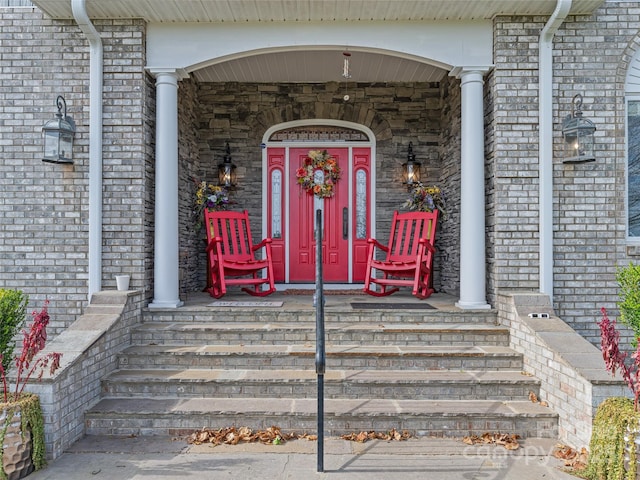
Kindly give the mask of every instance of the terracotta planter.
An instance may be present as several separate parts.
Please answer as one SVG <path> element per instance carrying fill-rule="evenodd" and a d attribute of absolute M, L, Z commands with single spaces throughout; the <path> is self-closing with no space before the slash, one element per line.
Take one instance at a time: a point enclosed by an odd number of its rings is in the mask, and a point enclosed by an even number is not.
<path fill-rule="evenodd" d="M 4 409 L 0 413 L 0 428 L 6 429 L 4 434 L 3 451 L 3 459 L 2 457 L 4 471 L 8 480 L 17 480 L 25 477 L 34 471 L 34 467 L 31 456 L 32 452 L 32 445 L 31 432 L 28 430 L 22 433 L 22 419 L 21 410 L 19 405 L 14 405 Z M 11 418 L 7 418 L 10 414 Z"/>

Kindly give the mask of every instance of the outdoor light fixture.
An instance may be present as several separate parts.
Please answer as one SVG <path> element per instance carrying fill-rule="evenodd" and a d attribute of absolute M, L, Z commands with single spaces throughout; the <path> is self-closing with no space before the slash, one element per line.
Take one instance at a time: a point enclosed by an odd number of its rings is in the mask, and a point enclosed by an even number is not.
<path fill-rule="evenodd" d="M 582 94 L 576 94 L 573 99 L 572 104 L 572 113 L 564 119 L 562 130 L 565 141 L 565 155 L 563 161 L 565 163 L 578 163 L 595 161 L 594 148 L 594 133 L 596 129 L 594 123 L 589 120 L 582 118 L 582 113 L 581 109 L 582 103 Z"/>
<path fill-rule="evenodd" d="M 73 163 L 73 140 L 76 129 L 75 123 L 72 118 L 67 116 L 66 102 L 62 96 L 58 96 L 56 100 L 56 104 L 58 111 L 55 115 L 55 118 L 46 122 L 42 129 L 43 133 L 43 161 L 55 163 Z"/>
<path fill-rule="evenodd" d="M 415 184 L 420 183 L 420 168 L 421 164 L 415 160 L 415 156 L 413 152 L 412 142 L 409 143 L 407 158 L 407 163 L 402 165 L 403 169 L 403 183 L 408 186 L 406 188 L 411 189 Z"/>
<path fill-rule="evenodd" d="M 219 164 L 218 169 L 218 173 L 219 185 L 228 188 L 233 188 L 237 185 L 236 174 L 236 166 L 231 163 L 230 147 L 228 141 L 226 144 L 226 152 L 223 163 Z"/>
<path fill-rule="evenodd" d="M 343 71 L 342 75 L 345 79 L 345 94 L 343 97 L 344 102 L 348 102 L 350 98 L 348 92 L 347 81 L 351 78 L 350 67 L 350 61 L 351 53 L 344 51 L 343 54 Z"/>

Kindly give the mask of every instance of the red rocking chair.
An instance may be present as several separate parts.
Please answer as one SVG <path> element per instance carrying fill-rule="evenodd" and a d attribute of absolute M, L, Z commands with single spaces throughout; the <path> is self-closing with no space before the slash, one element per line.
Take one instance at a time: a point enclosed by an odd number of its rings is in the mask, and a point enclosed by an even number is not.
<path fill-rule="evenodd" d="M 241 288 L 245 292 L 255 296 L 267 296 L 275 291 L 271 253 L 271 238 L 263 239 L 258 245 L 253 245 L 248 215 L 246 210 L 242 212 L 224 211 L 209 211 L 205 209 L 205 226 L 207 233 L 207 254 L 209 265 L 210 285 L 207 289 L 212 297 L 221 298 L 227 291 L 227 285 L 242 285 L 253 286 L 253 288 Z M 265 254 L 263 259 L 256 258 L 255 252 L 264 248 Z M 268 289 L 263 289 L 262 285 L 268 285 Z"/>
<path fill-rule="evenodd" d="M 384 245 L 372 238 L 368 239 L 368 260 L 364 288 L 364 292 L 374 296 L 386 296 L 398 291 L 400 287 L 412 287 L 412 294 L 421 299 L 429 297 L 434 291 L 432 287 L 432 270 L 435 236 L 438 213 L 436 209 L 434 212 L 414 212 L 402 213 L 394 212 L 388 246 Z M 385 259 L 376 260 L 376 248 L 386 252 Z M 374 269 L 378 275 L 374 275 Z"/>

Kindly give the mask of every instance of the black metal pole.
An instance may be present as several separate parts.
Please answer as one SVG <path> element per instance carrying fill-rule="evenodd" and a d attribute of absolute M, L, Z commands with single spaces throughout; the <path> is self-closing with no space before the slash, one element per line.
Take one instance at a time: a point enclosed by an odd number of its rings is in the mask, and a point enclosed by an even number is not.
<path fill-rule="evenodd" d="M 314 301 L 316 309 L 316 349 L 315 364 L 317 376 L 318 389 L 317 394 L 317 433 L 318 438 L 317 443 L 318 447 L 317 452 L 317 472 L 324 472 L 324 376 L 326 363 L 325 346 L 324 315 L 324 300 L 322 270 L 322 212 L 319 208 L 316 212 L 316 288 L 314 296 Z"/>

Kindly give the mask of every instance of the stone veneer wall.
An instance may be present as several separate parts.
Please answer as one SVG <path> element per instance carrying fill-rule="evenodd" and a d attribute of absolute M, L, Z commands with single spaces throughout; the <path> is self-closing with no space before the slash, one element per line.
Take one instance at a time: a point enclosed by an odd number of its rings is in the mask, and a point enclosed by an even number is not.
<path fill-rule="evenodd" d="M 194 214 L 195 182 L 205 180 L 217 180 L 217 171 L 212 170 L 213 165 L 209 165 L 209 170 L 200 163 L 200 146 L 198 142 L 199 116 L 199 108 L 197 96 L 197 84 L 190 80 L 185 80 L 179 83 L 179 160 L 179 180 L 180 184 L 179 205 L 179 258 L 180 292 L 182 296 L 202 289 L 206 283 L 206 275 L 204 267 L 207 260 L 204 254 L 206 235 L 204 229 L 198 230 L 196 226 L 197 219 Z M 200 174 L 203 170 L 212 173 L 205 176 Z M 198 275 L 193 274 L 198 271 Z"/>
<path fill-rule="evenodd" d="M 440 256 L 440 286 L 443 291 L 453 295 L 459 295 L 460 258 L 460 195 L 461 173 L 461 96 L 460 81 L 451 77 L 446 77 L 440 85 L 442 111 L 440 153 L 442 161 L 441 183 L 446 192 L 447 200 L 447 219 L 441 219 L 440 228 L 438 232 L 438 252 Z"/>
<path fill-rule="evenodd" d="M 0 30 L 2 34 L 2 48 L 0 52 L 0 116 L 2 123 L 0 142 L 0 178 L 2 229 L 0 237 L 0 288 L 22 289 L 30 298 L 30 309 L 39 307 L 48 298 L 51 317 L 50 335 L 58 334 L 79 315 L 87 304 L 88 268 L 88 220 L 89 64 L 89 44 L 74 21 L 51 20 L 32 7 L 0 8 Z M 150 284 L 144 273 L 147 242 L 146 233 L 144 164 L 141 160 L 149 150 L 145 134 L 144 101 L 146 90 L 144 46 L 145 24 L 139 20 L 95 21 L 104 45 L 104 123 L 103 288 L 115 288 L 115 274 L 126 273 L 132 276 L 132 288 L 147 290 Z M 67 113 L 77 122 L 73 165 L 42 163 L 42 125 L 56 114 L 55 102 L 57 95 L 63 95 L 67 104 Z"/>
<path fill-rule="evenodd" d="M 350 84 L 348 90 L 352 100 L 347 103 L 343 102 L 344 84 L 224 84 L 202 83 L 197 85 L 197 98 L 187 100 L 197 102 L 199 110 L 197 121 L 199 127 L 196 133 L 199 149 L 200 168 L 199 179 L 216 179 L 217 165 L 222 161 L 226 140 L 230 143 L 232 159 L 237 166 L 239 186 L 233 196 L 234 208 L 249 210 L 256 241 L 260 235 L 262 199 L 262 154 L 260 146 L 263 135 L 268 128 L 283 122 L 304 119 L 344 120 L 362 124 L 372 129 L 376 136 L 377 202 L 377 236 L 384 241 L 388 234 L 393 209 L 400 209 L 407 197 L 407 192 L 401 181 L 402 163 L 406 162 L 408 143 L 413 142 L 415 155 L 422 164 L 423 180 L 428 183 L 442 183 L 451 194 L 453 213 L 448 221 L 442 224 L 436 244 L 439 251 L 435 261 L 435 287 L 441 288 L 439 277 L 444 269 L 446 279 L 441 285 L 455 294 L 458 265 L 457 212 L 459 176 L 455 171 L 459 162 L 459 127 L 449 128 L 447 137 L 442 135 L 442 122 L 459 113 L 459 106 L 451 106 L 446 102 L 459 100 L 459 93 L 444 93 L 440 84 Z M 200 269 L 187 270 L 187 262 L 181 265 L 181 293 L 202 290 L 205 280 L 204 257 L 201 252 Z M 187 176 L 181 174 L 181 194 L 193 199 L 193 186 Z M 193 118 L 181 111 L 180 124 L 181 133 L 187 131 Z M 187 203 L 181 200 L 181 223 L 190 215 Z M 190 83 L 181 82 L 181 99 L 190 88 Z M 191 248 L 191 241 L 182 239 L 184 248 Z M 184 255 L 191 258 L 198 253 L 191 251 Z M 456 85 L 449 89 L 454 92 L 460 88 Z M 444 254 L 448 266 L 443 266 Z"/>
<path fill-rule="evenodd" d="M 144 291 L 144 297 L 150 302 L 153 294 L 154 264 L 155 206 L 155 142 L 156 110 L 155 79 L 148 74 L 144 78 L 144 89 L 143 125 L 142 130 L 144 150 L 144 176 L 142 180 L 144 184 L 144 211 L 143 215 L 144 221 L 144 253 L 142 257 L 144 261 L 142 275 L 143 280 L 138 290 Z M 130 288 L 138 288 L 135 280 Z"/>
<path fill-rule="evenodd" d="M 640 27 L 640 11 L 626 2 L 607 1 L 593 16 L 569 16 L 560 28 L 554 39 L 553 95 L 554 101 L 553 216 L 554 232 L 554 308 L 558 315 L 595 344 L 600 343 L 597 322 L 603 305 L 614 312 L 617 298 L 616 266 L 638 261 L 638 248 L 626 243 L 625 182 L 625 119 L 624 86 L 628 63 L 637 47 Z M 538 44 L 540 32 L 547 18 L 499 17 L 495 21 L 495 81 L 491 86 L 494 108 L 493 144 L 495 197 L 493 204 L 495 209 L 495 264 L 491 273 L 496 279 L 495 290 L 505 289 L 538 290 L 538 184 Z M 562 164 L 563 144 L 561 129 L 562 119 L 571 112 L 572 97 L 579 92 L 584 96 L 583 114 L 596 124 L 596 162 L 584 164 Z"/>

